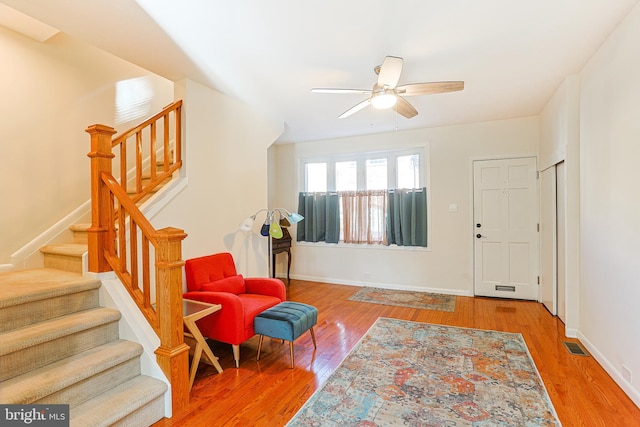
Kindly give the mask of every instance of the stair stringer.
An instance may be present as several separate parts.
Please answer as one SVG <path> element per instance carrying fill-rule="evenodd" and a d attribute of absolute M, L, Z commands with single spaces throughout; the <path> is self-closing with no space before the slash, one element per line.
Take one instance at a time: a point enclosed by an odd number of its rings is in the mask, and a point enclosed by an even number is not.
<path fill-rule="evenodd" d="M 101 281 L 102 285 L 99 290 L 99 300 L 101 306 L 120 310 L 121 318 L 119 322 L 119 330 L 120 338 L 139 343 L 143 348 L 143 352 L 140 357 L 141 373 L 160 380 L 166 383 L 168 388 L 164 395 L 164 416 L 169 419 L 172 415 L 171 384 L 157 362 L 155 352 L 160 345 L 160 339 L 136 305 L 120 280 L 112 271 L 105 273 L 86 273 L 85 277 L 93 277 Z"/>

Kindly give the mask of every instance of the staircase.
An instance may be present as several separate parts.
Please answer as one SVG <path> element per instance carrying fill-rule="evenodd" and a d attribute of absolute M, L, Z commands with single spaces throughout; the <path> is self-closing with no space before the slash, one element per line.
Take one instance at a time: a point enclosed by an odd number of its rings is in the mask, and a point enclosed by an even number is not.
<path fill-rule="evenodd" d="M 70 226 L 73 242 L 47 245 L 40 248 L 43 258 L 44 268 L 0 273 L 0 401 L 4 404 L 70 404 L 70 426 L 110 426 L 114 425 L 149 426 L 164 417 L 164 395 L 168 387 L 164 382 L 141 374 L 140 358 L 143 347 L 133 342 L 119 339 L 118 324 L 120 313 L 116 310 L 99 306 L 99 281 L 82 277 L 84 255 L 87 251 L 87 230 L 91 224 L 81 223 Z M 160 188 L 141 201 L 139 205 Z"/>
<path fill-rule="evenodd" d="M 61 403 L 70 405 L 70 426 L 100 426 L 123 425 L 148 426 L 164 417 L 164 396 L 167 386 L 164 382 L 141 374 L 140 359 L 142 348 L 139 344 L 119 339 L 118 332 L 119 311 L 100 307 L 98 301 L 99 281 L 85 278 L 76 273 L 49 268 L 0 273 L 0 401 L 4 404 L 34 404 Z"/>
<path fill-rule="evenodd" d="M 120 311 L 99 306 L 100 281 L 82 276 L 89 269 L 96 273 L 114 271 L 160 340 L 160 351 L 156 352 L 158 366 L 171 384 L 171 404 L 173 412 L 184 408 L 188 402 L 188 346 L 172 332 L 182 327 L 181 301 L 182 280 L 174 271 L 181 269 L 181 242 L 187 235 L 181 230 L 169 227 L 156 231 L 138 207 L 169 181 L 181 167 L 181 101 L 176 101 L 148 120 L 112 139 L 115 129 L 97 124 L 86 128 L 91 138 L 91 194 L 102 195 L 91 200 L 91 224 L 78 224 L 71 227 L 74 236 L 69 243 L 48 245 L 40 248 L 43 258 L 43 268 L 0 273 L 0 403 L 5 404 L 69 404 L 71 426 L 149 426 L 164 417 L 168 385 L 163 381 L 141 374 L 142 345 L 119 338 Z M 142 234 L 140 262 L 143 280 L 139 289 L 131 277 L 137 277 L 138 264 L 127 266 L 127 255 L 138 258 L 136 240 L 125 232 L 128 228 Z M 116 145 L 120 154 L 119 181 L 112 174 L 112 150 Z M 130 167 L 126 158 L 127 144 L 135 146 L 134 166 Z M 107 232 L 109 243 L 105 244 L 104 239 L 87 239 L 87 229 L 96 234 Z M 146 272 L 155 267 L 158 271 L 158 281 L 152 285 Z M 150 298 L 151 285 L 162 290 L 155 301 Z M 150 247 L 154 248 L 155 260 L 150 260 Z"/>

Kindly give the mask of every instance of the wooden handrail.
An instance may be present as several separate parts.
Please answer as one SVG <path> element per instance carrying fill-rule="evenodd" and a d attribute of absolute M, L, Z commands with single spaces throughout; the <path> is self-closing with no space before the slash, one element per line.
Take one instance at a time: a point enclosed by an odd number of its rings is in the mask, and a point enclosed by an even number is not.
<path fill-rule="evenodd" d="M 112 148 L 118 147 L 120 164 L 119 169 L 119 176 L 120 184 L 135 202 L 139 201 L 145 196 L 149 194 L 181 167 L 182 163 L 181 154 L 181 132 L 176 131 L 181 128 L 181 116 L 182 100 L 170 104 L 157 114 L 138 125 L 113 138 L 112 143 Z M 135 148 L 135 159 L 131 163 L 128 160 L 132 144 Z M 158 139 L 159 127 L 162 131 L 161 138 L 162 145 L 158 148 Z M 158 162 L 157 156 L 159 149 L 162 153 L 162 161 Z M 148 160 L 148 166 L 144 167 L 144 160 Z M 162 165 L 162 170 L 158 172 L 158 165 Z M 144 178 L 149 179 L 148 183 L 144 184 Z M 158 122 L 162 122 L 162 126 L 158 126 Z M 173 126 L 174 133 L 171 132 Z M 146 177 L 145 172 L 149 173 Z"/>
<path fill-rule="evenodd" d="M 96 273 L 114 271 L 160 339 L 160 346 L 155 352 L 158 363 L 172 385 L 172 405 L 174 412 L 184 408 L 189 402 L 188 346 L 184 343 L 182 303 L 182 241 L 186 236 L 183 230 L 169 227 L 157 231 L 140 210 L 137 202 L 181 167 L 181 100 L 168 106 L 160 113 L 114 139 L 115 130 L 108 126 L 96 124 L 88 127 L 87 131 L 91 136 L 91 150 L 88 155 L 91 160 L 91 226 L 88 230 L 89 258 L 89 270 Z M 162 173 L 156 173 L 156 133 L 158 121 L 163 121 L 163 141 L 162 146 L 164 165 Z M 131 169 L 127 166 L 127 140 L 133 136 L 136 142 L 136 159 Z M 113 160 L 115 156 L 112 151 L 115 146 L 119 148 L 119 182 L 112 174 Z M 136 186 L 135 192 L 127 192 L 127 177 L 130 169 L 135 176 Z M 146 185 L 142 185 L 143 164 L 149 161 L 150 179 Z M 145 151 L 143 143 L 146 139 L 150 143 Z"/>
<path fill-rule="evenodd" d="M 158 233 L 110 173 L 102 172 L 101 179 L 110 191 L 115 203 L 114 220 L 118 222 L 118 227 L 109 229 L 109 236 L 107 240 L 110 244 L 104 248 L 104 254 L 109 264 L 117 274 L 144 315 L 157 334 L 159 334 L 158 316 L 152 305 L 150 292 L 144 292 L 150 288 L 150 262 L 149 257 L 142 257 L 142 270 L 139 270 L 137 253 L 130 253 L 130 270 L 127 264 L 127 257 L 123 256 L 129 252 L 126 243 L 129 239 L 132 247 L 138 246 L 138 233 L 142 236 L 140 252 L 148 254 L 151 246 L 158 252 L 158 241 L 154 238 Z M 142 290 L 139 286 L 140 272 L 142 276 Z M 127 236 L 127 230 L 131 233 Z M 119 244 L 111 244 L 116 241 Z"/>

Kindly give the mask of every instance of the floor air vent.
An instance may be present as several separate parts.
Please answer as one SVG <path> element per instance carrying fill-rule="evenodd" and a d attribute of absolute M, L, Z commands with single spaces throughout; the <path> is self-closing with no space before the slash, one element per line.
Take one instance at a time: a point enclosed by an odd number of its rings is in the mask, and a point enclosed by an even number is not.
<path fill-rule="evenodd" d="M 579 343 L 571 342 L 563 342 L 563 343 L 566 348 L 572 355 L 585 356 L 589 356 L 589 355 L 586 351 Z"/>

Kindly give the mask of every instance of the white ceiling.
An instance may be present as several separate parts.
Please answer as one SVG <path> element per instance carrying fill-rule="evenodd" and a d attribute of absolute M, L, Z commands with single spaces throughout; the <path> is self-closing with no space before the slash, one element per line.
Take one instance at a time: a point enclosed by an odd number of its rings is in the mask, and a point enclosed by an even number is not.
<path fill-rule="evenodd" d="M 297 142 L 345 136 L 537 115 L 567 75 L 577 73 L 638 0 L 331 0 L 316 1 L 294 0 L 186 0 L 0 0 L 5 4 L 58 29 L 173 80 L 187 77 L 238 98 L 268 116 L 286 123 L 280 142 Z M 366 109 L 342 120 L 336 117 L 367 96 L 309 93 L 312 87 L 371 88 L 377 77 L 372 69 L 388 55 L 404 57 L 404 67 L 399 84 L 447 80 L 464 80 L 464 91 L 409 98 L 420 114 L 409 120 L 390 111 Z"/>

